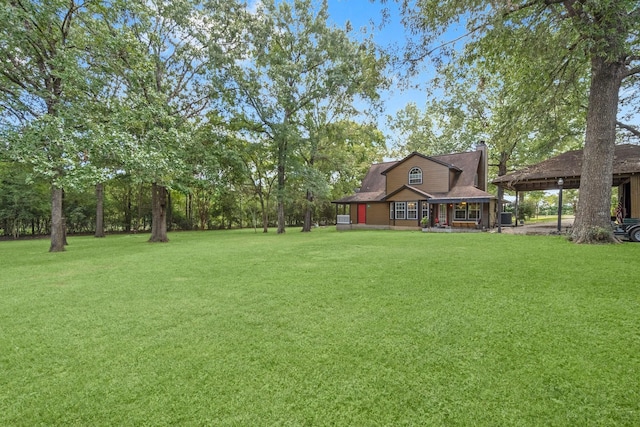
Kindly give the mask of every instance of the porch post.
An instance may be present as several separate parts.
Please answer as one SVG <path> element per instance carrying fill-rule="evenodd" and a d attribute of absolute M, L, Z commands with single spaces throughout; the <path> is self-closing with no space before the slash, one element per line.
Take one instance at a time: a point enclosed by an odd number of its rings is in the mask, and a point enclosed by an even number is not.
<path fill-rule="evenodd" d="M 561 233 L 562 208 L 562 196 L 564 180 L 561 177 L 558 181 L 559 190 L 558 201 L 558 212 L 557 225 L 557 229 L 558 233 Z"/>
<path fill-rule="evenodd" d="M 515 227 L 519 226 L 518 225 L 519 203 L 519 198 L 520 194 L 519 194 L 518 190 L 516 190 L 515 199 Z"/>

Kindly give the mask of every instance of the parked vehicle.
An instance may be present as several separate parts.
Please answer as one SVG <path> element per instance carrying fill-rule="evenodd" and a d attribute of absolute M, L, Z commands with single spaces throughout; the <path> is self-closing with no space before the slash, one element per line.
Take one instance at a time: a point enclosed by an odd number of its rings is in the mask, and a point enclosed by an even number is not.
<path fill-rule="evenodd" d="M 633 242 L 640 242 L 640 218 L 624 218 L 622 224 L 616 224 L 616 228 L 614 230 L 614 235 L 621 237 L 626 238 Z"/>

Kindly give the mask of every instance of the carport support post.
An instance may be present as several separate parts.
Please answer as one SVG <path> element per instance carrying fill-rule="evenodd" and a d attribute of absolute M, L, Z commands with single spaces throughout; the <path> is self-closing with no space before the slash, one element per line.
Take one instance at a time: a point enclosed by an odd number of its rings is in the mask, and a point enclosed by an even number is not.
<path fill-rule="evenodd" d="M 519 193 L 516 189 L 515 198 L 515 227 L 519 226 L 518 225 L 519 209 Z"/>
<path fill-rule="evenodd" d="M 498 233 L 501 233 L 501 229 L 502 229 L 501 225 L 502 211 L 502 201 L 504 194 L 504 190 L 503 188 L 500 184 L 498 187 L 498 219 L 497 217 L 498 225 Z"/>
<path fill-rule="evenodd" d="M 562 207 L 562 198 L 563 186 L 564 182 L 562 178 L 559 178 L 558 181 L 559 190 L 558 205 L 558 218 L 557 229 L 558 233 L 561 233 L 561 229 Z"/>

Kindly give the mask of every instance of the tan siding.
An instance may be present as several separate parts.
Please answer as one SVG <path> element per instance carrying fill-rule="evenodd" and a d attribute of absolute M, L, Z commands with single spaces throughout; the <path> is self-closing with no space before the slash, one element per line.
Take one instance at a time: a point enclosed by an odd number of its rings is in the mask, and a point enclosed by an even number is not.
<path fill-rule="evenodd" d="M 400 164 L 387 173 L 386 186 L 386 193 L 389 194 L 404 185 L 408 185 L 409 171 L 414 167 L 420 167 L 423 173 L 423 183 L 419 185 L 412 185 L 426 192 L 436 193 L 449 191 L 449 171 L 447 167 L 436 162 L 418 156 L 414 156 Z"/>
<path fill-rule="evenodd" d="M 457 228 L 477 228 L 476 226 L 476 222 L 474 221 L 464 221 L 454 220 L 452 223 L 452 227 Z"/>
<path fill-rule="evenodd" d="M 389 225 L 389 216 L 390 216 L 388 203 L 369 203 L 367 209 L 367 219 L 366 223 L 374 225 Z"/>
<path fill-rule="evenodd" d="M 417 201 L 426 199 L 426 197 L 420 195 L 413 191 L 409 189 L 405 189 L 396 194 L 391 197 L 385 200 L 392 201 Z"/>
<path fill-rule="evenodd" d="M 350 205 L 350 218 L 351 224 L 357 224 L 357 214 L 358 204 L 354 204 L 356 203 Z"/>
<path fill-rule="evenodd" d="M 630 201 L 631 203 L 629 216 L 633 218 L 640 218 L 640 175 L 635 175 L 631 177 L 630 188 Z"/>
<path fill-rule="evenodd" d="M 421 227 L 418 221 L 419 220 L 397 220 L 393 221 L 393 226 L 404 227 Z"/>

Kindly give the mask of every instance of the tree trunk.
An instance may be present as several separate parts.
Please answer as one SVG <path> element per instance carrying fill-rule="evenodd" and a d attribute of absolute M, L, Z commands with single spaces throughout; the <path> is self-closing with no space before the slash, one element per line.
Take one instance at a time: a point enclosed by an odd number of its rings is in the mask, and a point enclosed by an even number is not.
<path fill-rule="evenodd" d="M 60 252 L 65 250 L 65 237 L 63 211 L 63 190 L 53 185 L 52 190 L 51 219 L 51 244 L 49 252 Z"/>
<path fill-rule="evenodd" d="M 187 193 L 186 202 L 186 215 L 187 229 L 192 231 L 193 227 L 193 194 L 190 192 Z"/>
<path fill-rule="evenodd" d="M 167 231 L 167 191 L 165 187 L 156 183 L 152 183 L 152 213 L 151 236 L 148 242 L 168 242 Z"/>
<path fill-rule="evenodd" d="M 170 231 L 172 230 L 173 220 L 173 206 L 171 192 L 167 190 L 166 193 L 167 202 L 167 206 L 166 210 L 167 210 L 166 216 L 167 230 Z"/>
<path fill-rule="evenodd" d="M 104 194 L 104 187 L 103 183 L 97 183 L 96 186 L 96 198 L 97 202 L 96 209 L 96 224 L 95 237 L 99 238 L 101 237 L 105 237 L 104 226 L 104 212 L 103 208 Z"/>
<path fill-rule="evenodd" d="M 140 230 L 140 226 L 143 222 L 142 210 L 143 192 L 144 184 L 140 184 L 138 191 L 137 200 L 138 198 L 137 205 L 137 217 L 136 221 L 134 225 L 134 233 L 136 233 Z M 144 224 L 143 226 L 143 231 L 144 229 Z M 152 191 L 153 193 L 153 189 L 152 187 Z"/>
<path fill-rule="evenodd" d="M 288 146 L 286 133 L 278 136 L 277 157 L 277 234 L 285 233 L 285 200 L 286 172 L 286 166 Z M 285 129 L 289 123 L 290 112 L 286 110 L 284 121 Z"/>
<path fill-rule="evenodd" d="M 124 229 L 127 233 L 131 232 L 132 228 L 132 190 L 130 185 L 128 185 L 126 191 L 124 205 Z"/>
<path fill-rule="evenodd" d="M 578 206 L 572 233 L 572 239 L 577 243 L 592 243 L 617 242 L 610 225 L 611 207 L 611 194 L 614 156 L 616 136 L 616 118 L 618 106 L 619 92 L 624 64 L 620 62 L 607 62 L 605 58 L 597 57 L 592 59 L 591 73 L 591 81 L 587 117 L 585 141 Z"/>
<path fill-rule="evenodd" d="M 263 233 L 267 233 L 268 231 L 268 201 L 265 207 L 265 200 L 262 193 L 260 191 L 259 195 L 260 205 L 261 205 L 262 219 Z"/>
<path fill-rule="evenodd" d="M 312 224 L 312 211 L 313 195 L 311 191 L 307 190 L 306 197 L 306 202 L 307 200 L 306 206 L 303 225 L 302 232 L 310 232 Z"/>
<path fill-rule="evenodd" d="M 279 199 L 277 205 L 277 234 L 280 234 L 285 233 L 285 213 L 284 202 L 279 196 Z"/>
<path fill-rule="evenodd" d="M 277 180 L 278 181 L 277 186 L 277 234 L 285 233 L 285 204 L 284 200 L 285 194 L 285 169 L 284 160 L 281 160 L 283 164 L 279 164 L 277 172 L 278 175 Z"/>

